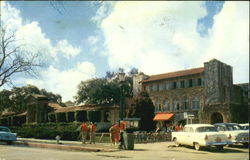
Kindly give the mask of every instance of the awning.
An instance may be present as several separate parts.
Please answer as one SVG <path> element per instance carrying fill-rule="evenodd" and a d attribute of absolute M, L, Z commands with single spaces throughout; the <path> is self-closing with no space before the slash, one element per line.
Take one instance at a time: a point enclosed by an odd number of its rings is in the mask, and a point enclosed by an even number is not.
<path fill-rule="evenodd" d="M 176 114 L 174 113 L 157 113 L 154 118 L 153 121 L 162 121 L 169 120 Z"/>

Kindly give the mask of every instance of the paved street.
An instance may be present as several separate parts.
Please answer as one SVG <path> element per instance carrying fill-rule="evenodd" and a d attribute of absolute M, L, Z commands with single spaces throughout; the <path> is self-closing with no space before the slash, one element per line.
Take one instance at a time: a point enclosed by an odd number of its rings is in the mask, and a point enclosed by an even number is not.
<path fill-rule="evenodd" d="M 235 159 L 244 160 L 249 160 L 249 152 L 248 148 L 242 148 L 241 146 L 227 147 L 222 151 L 218 151 L 214 148 L 207 150 L 197 151 L 190 147 L 172 147 L 173 143 L 171 142 L 162 142 L 160 143 L 135 144 L 135 150 L 131 151 L 124 150 L 112 152 L 91 152 L 69 151 L 65 151 L 53 149 L 35 148 L 17 145 L 10 145 L 0 144 L 0 160 L 54 160 L 101 160 L 119 159 L 138 160 L 172 160 L 237 160 Z"/>

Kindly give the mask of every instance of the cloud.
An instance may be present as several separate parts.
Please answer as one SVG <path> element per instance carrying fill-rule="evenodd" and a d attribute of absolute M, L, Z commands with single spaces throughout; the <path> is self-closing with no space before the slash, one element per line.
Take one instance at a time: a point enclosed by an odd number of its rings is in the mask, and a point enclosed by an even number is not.
<path fill-rule="evenodd" d="M 206 15 L 206 11 L 202 6 L 202 2 L 153 2 L 117 2 L 109 15 L 100 22 L 100 27 L 104 34 L 106 50 L 106 55 L 108 56 L 109 64 L 111 68 L 123 67 L 126 68 L 134 66 L 139 68 L 149 74 L 161 73 L 174 70 L 177 68 L 181 69 L 185 67 L 178 64 L 183 63 L 188 67 L 195 66 L 190 62 L 185 62 L 184 58 L 191 57 L 195 57 L 200 56 L 200 52 L 196 48 L 200 46 L 197 42 L 204 41 L 199 35 L 196 30 L 197 26 L 196 25 L 198 19 Z"/>
<path fill-rule="evenodd" d="M 74 47 L 70 44 L 69 44 L 67 40 L 60 40 L 56 45 L 54 49 L 57 54 L 61 54 L 68 58 L 73 57 L 79 54 L 81 50 L 80 50 L 79 46 L 78 48 L 76 47 Z"/>
<path fill-rule="evenodd" d="M 75 64 L 74 68 L 63 71 L 61 71 L 53 66 L 49 66 L 49 68 L 41 73 L 41 75 L 40 79 L 21 79 L 18 81 L 25 81 L 21 83 L 32 84 L 37 86 L 40 88 L 44 88 L 49 91 L 62 95 L 63 99 L 63 101 L 73 100 L 73 96 L 75 96 L 77 92 L 77 85 L 82 81 L 92 78 L 95 74 L 95 65 L 89 62 L 81 62 L 83 63 Z"/>
<path fill-rule="evenodd" d="M 105 51 L 110 67 L 115 68 L 122 67 L 127 68 L 136 67 L 148 74 L 155 74 L 202 66 L 204 62 L 211 60 L 212 58 L 216 58 L 234 67 L 234 76 L 235 82 L 247 82 L 248 73 L 245 72 L 248 64 L 249 40 L 249 34 L 248 30 L 249 24 L 249 2 L 225 2 L 223 8 L 214 18 L 214 24 L 207 36 L 201 37 L 198 29 L 203 29 L 198 24 L 198 20 L 206 16 L 207 12 L 205 7 L 204 2 L 147 2 L 131 2 L 121 1 L 110 5 L 106 4 L 102 6 L 95 16 L 100 29 L 103 33 L 104 39 Z M 236 53 L 241 55 L 234 59 Z M 244 61 L 239 59 L 243 57 Z M 109 12 L 104 12 L 109 9 Z"/>
<path fill-rule="evenodd" d="M 41 54 L 46 61 L 53 59 L 58 60 L 58 57 L 61 56 L 69 59 L 69 58 L 73 57 L 77 55 L 81 52 L 80 47 L 76 47 L 71 44 L 66 40 L 59 40 L 56 45 L 52 45 L 51 41 L 42 30 L 39 24 L 39 22 L 35 21 L 24 20 L 21 16 L 19 10 L 13 7 L 6 2 L 1 2 L 1 22 L 5 25 L 11 30 L 16 32 L 17 39 L 19 40 L 19 43 L 24 44 L 24 45 L 23 49 L 29 52 L 31 52 Z"/>

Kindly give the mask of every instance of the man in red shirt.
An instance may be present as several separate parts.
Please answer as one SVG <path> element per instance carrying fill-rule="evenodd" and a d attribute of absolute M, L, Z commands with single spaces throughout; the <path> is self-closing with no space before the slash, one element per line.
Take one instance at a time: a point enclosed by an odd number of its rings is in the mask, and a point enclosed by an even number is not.
<path fill-rule="evenodd" d="M 96 127 L 95 123 L 92 123 L 92 121 L 89 127 L 90 131 L 90 142 L 88 143 L 93 144 L 91 143 L 95 144 L 95 139 Z"/>
<path fill-rule="evenodd" d="M 85 144 L 87 137 L 89 129 L 86 123 L 84 122 L 83 122 L 80 128 L 82 140 L 82 144 Z"/>

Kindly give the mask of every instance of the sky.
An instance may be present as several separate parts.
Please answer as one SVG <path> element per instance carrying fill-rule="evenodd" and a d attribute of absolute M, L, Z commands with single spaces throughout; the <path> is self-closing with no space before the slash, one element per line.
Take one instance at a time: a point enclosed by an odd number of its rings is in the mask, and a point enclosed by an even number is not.
<path fill-rule="evenodd" d="M 37 70 L 39 76 L 33 77 L 22 74 L 18 74 L 13 77 L 13 83 L 17 86 L 23 86 L 29 84 L 36 86 L 61 95 L 63 101 L 74 100 L 73 97 L 77 92 L 77 86 L 80 82 L 93 78 L 105 77 L 106 71 L 117 71 L 120 66 L 127 71 L 134 67 L 149 75 L 170 72 L 198 67 L 202 67 L 205 63 L 215 58 L 233 67 L 233 83 L 245 83 L 249 81 L 249 2 L 225 1 L 197 1 L 193 2 L 185 1 L 146 1 L 142 2 L 136 1 L 109 1 L 105 2 L 101 1 L 8 1 L 1 1 L 1 24 L 8 24 L 9 30 L 17 30 L 16 35 L 26 46 L 26 50 L 39 54 L 45 64 L 43 68 Z M 4 88 L 10 88 L 6 84 Z"/>

